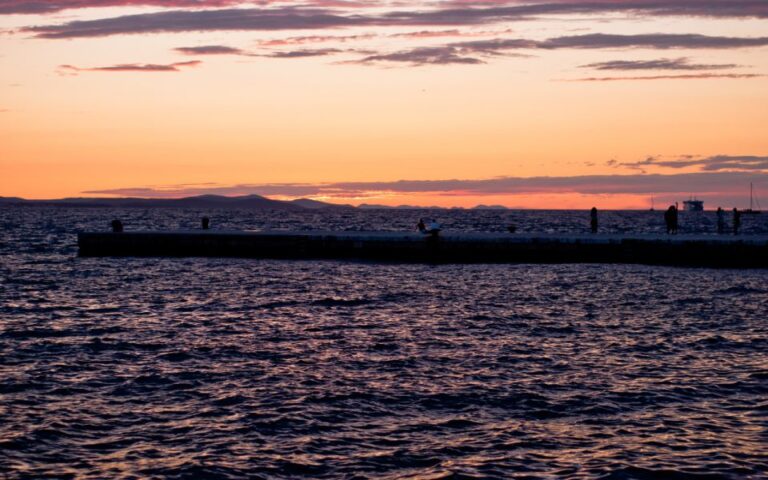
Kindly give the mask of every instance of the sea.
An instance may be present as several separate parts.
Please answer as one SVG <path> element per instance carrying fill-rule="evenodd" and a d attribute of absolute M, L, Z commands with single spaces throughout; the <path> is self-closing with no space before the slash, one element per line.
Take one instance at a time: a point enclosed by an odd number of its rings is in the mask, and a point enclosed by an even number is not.
<path fill-rule="evenodd" d="M 0 207 L 0 479 L 508 479 L 768 479 L 768 271 L 595 264 L 545 265 L 444 265 L 202 258 L 78 258 L 76 232 L 107 230 L 112 219 L 121 219 L 127 230 L 198 228 L 201 216 L 209 216 L 214 229 L 265 230 L 413 230 L 420 217 L 436 218 L 448 232 L 502 232 L 512 223 L 521 232 L 562 233 L 587 232 L 588 211 L 456 210 L 354 210 L 283 212 L 209 210 Z M 663 233 L 663 211 L 600 211 L 600 230 L 617 233 Z M 681 231 L 716 235 L 715 213 L 682 213 Z M 743 235 L 768 232 L 768 215 L 743 216 Z"/>

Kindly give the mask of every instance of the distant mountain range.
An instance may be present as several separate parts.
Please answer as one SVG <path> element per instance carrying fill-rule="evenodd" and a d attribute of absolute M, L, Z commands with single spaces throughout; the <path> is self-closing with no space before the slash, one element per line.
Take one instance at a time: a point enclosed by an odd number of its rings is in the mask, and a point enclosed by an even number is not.
<path fill-rule="evenodd" d="M 172 199 L 135 198 L 84 198 L 80 197 L 44 200 L 30 200 L 17 197 L 0 197 L 0 206 L 34 206 L 67 207 L 118 208 L 185 208 L 208 209 L 238 209 L 291 211 L 337 209 L 441 209 L 445 207 L 422 207 L 406 205 L 394 206 L 363 204 L 357 206 L 333 204 L 310 199 L 299 199 L 288 201 L 275 200 L 257 195 L 236 196 L 232 197 L 216 195 L 201 195 L 189 197 Z M 506 207 L 495 205 L 478 205 L 473 209 L 506 209 Z"/>
<path fill-rule="evenodd" d="M 212 209 L 244 209 L 292 211 L 310 209 L 324 209 L 353 208 L 349 206 L 326 203 L 308 199 L 299 199 L 291 201 L 272 200 L 258 195 L 252 195 L 231 197 L 215 195 L 202 195 L 175 199 L 121 198 L 68 198 L 48 200 L 31 200 L 15 197 L 0 197 L 0 205 L 34 206 L 84 207 L 129 208 L 189 208 Z"/>

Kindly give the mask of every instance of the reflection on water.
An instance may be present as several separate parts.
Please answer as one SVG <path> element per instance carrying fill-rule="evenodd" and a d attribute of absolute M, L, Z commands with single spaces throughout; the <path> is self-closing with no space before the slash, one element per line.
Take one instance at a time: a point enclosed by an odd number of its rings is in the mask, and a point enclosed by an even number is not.
<path fill-rule="evenodd" d="M 768 358 L 768 272 L 601 265 L 477 265 L 441 266 L 220 259 L 76 259 L 73 230 L 104 228 L 115 215 L 123 219 L 127 229 L 196 226 L 200 212 L 7 209 L 0 212 L 0 473 L 11 478 L 68 477 L 89 478 L 297 478 L 509 478 L 761 478 L 768 469 Z M 214 228 L 410 228 L 414 213 L 379 211 L 266 215 L 246 212 L 210 214 Z M 568 212 L 560 223 L 555 212 L 444 212 L 439 219 L 454 229 L 489 231 L 513 219 L 521 229 L 563 231 L 589 227 L 585 212 Z M 611 228 L 664 228 L 645 212 L 604 213 L 601 224 Z M 749 229 L 764 228 L 756 216 Z"/>

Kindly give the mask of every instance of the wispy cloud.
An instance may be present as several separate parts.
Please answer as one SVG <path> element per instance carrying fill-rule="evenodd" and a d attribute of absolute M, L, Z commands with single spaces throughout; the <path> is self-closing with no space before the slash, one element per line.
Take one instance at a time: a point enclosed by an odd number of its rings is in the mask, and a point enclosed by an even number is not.
<path fill-rule="evenodd" d="M 220 45 L 205 45 L 207 46 L 185 47 L 181 47 L 175 48 L 175 51 L 187 55 L 242 55 L 247 53 L 238 48 L 231 47 Z"/>
<path fill-rule="evenodd" d="M 387 62 L 406 63 L 413 66 L 432 65 L 467 64 L 478 64 L 485 63 L 482 59 L 464 55 L 458 50 L 451 47 L 422 47 L 404 51 L 386 54 L 371 55 L 353 62 L 363 64 L 381 62 Z"/>
<path fill-rule="evenodd" d="M 187 47 L 180 47 L 173 50 L 186 55 L 193 56 L 216 55 L 234 55 L 252 57 L 281 58 L 301 58 L 325 56 L 343 52 L 343 50 L 332 48 L 310 49 L 303 49 L 271 52 L 262 54 L 249 52 L 242 49 L 219 45 L 207 45 L 209 46 Z"/>
<path fill-rule="evenodd" d="M 86 68 L 69 65 L 60 65 L 58 68 L 59 74 L 68 75 L 76 74 L 80 72 L 172 72 L 177 72 L 184 67 L 194 67 L 199 65 L 203 62 L 197 61 L 188 61 L 186 62 L 179 62 L 168 64 L 146 64 L 140 63 L 120 64 L 98 67 L 90 67 Z"/>
<path fill-rule="evenodd" d="M 301 58 L 325 56 L 343 52 L 341 49 L 327 48 L 322 49 L 306 49 L 287 51 L 274 52 L 269 54 L 261 55 L 260 56 L 272 58 Z"/>
<path fill-rule="evenodd" d="M 611 71 L 615 70 L 622 71 L 647 70 L 676 70 L 691 71 L 731 69 L 740 67 L 740 65 L 734 64 L 702 64 L 692 63 L 688 57 L 670 59 L 666 58 L 651 60 L 616 60 L 582 65 L 581 68 L 589 68 L 599 70 L 607 70 Z"/>
<path fill-rule="evenodd" d="M 614 161 L 610 166 L 617 167 L 625 167 L 644 171 L 650 167 L 658 167 L 674 169 L 693 168 L 707 172 L 729 171 L 734 172 L 751 172 L 768 173 L 768 156 L 740 155 L 742 156 L 720 155 L 703 157 L 688 155 L 683 157 L 673 158 L 667 158 L 651 156 L 639 161 L 622 163 Z"/>
<path fill-rule="evenodd" d="M 433 63 L 430 56 L 424 57 L 424 51 L 438 52 L 445 58 L 461 59 L 463 63 L 483 63 L 483 57 L 503 55 L 509 55 L 521 50 L 598 49 L 628 49 L 632 48 L 657 50 L 676 49 L 727 49 L 768 46 L 768 37 L 731 37 L 709 36 L 694 34 L 648 34 L 628 35 L 606 34 L 589 34 L 583 35 L 557 37 L 541 41 L 517 38 L 500 38 L 459 42 L 451 43 L 445 46 L 424 48 L 420 47 L 391 53 L 372 55 L 360 60 L 360 64 L 380 61 L 403 62 L 416 65 Z M 418 61 L 423 56 L 427 61 L 423 62 Z M 678 65 L 684 64 L 678 60 Z"/>
<path fill-rule="evenodd" d="M 643 81 L 666 80 L 695 80 L 718 79 L 749 79 L 766 78 L 768 75 L 760 74 L 736 73 L 726 74 L 704 73 L 696 74 L 662 75 L 634 76 L 597 77 L 589 77 L 565 80 L 569 82 L 606 82 L 629 81 Z"/>
<path fill-rule="evenodd" d="M 679 49 L 733 49 L 768 46 L 768 37 L 737 37 L 711 36 L 696 34 L 667 34 L 661 33 L 628 35 L 596 33 L 592 34 L 556 37 L 541 41 L 523 39 L 517 38 L 480 40 L 454 43 L 447 45 L 463 52 L 470 52 L 492 54 L 499 54 L 510 50 L 531 49 L 558 50 L 563 49 L 647 49 L 656 50 Z"/>
<path fill-rule="evenodd" d="M 512 33 L 512 29 L 508 29 L 499 31 L 490 30 L 482 31 L 451 29 L 449 30 L 426 30 L 400 33 L 387 35 L 391 38 L 424 39 L 447 37 L 482 37 L 495 36 Z"/>
<path fill-rule="evenodd" d="M 402 11 L 389 13 L 386 17 L 404 24 L 421 25 L 470 25 L 530 19 L 550 15 L 589 15 L 612 14 L 655 16 L 679 16 L 755 18 L 768 18 L 768 7 L 763 0 L 733 0 L 726 2 L 718 0 L 671 0 L 667 1 L 649 0 L 563 0 L 535 1 L 521 2 L 510 1 L 466 2 L 454 3 L 452 7 L 426 11 Z"/>
<path fill-rule="evenodd" d="M 626 35 L 600 33 L 583 35 L 559 37 L 536 43 L 536 47 L 546 49 L 618 49 L 641 48 L 662 50 L 667 49 L 734 49 L 739 48 L 762 47 L 768 45 L 768 37 L 738 37 L 710 36 L 698 34 L 667 34 L 661 33 Z"/>
<path fill-rule="evenodd" d="M 278 39 L 264 40 L 259 42 L 260 46 L 270 47 L 287 46 L 308 44 L 312 44 L 332 42 L 339 42 L 343 43 L 353 41 L 365 40 L 377 37 L 377 34 L 360 34 L 356 35 L 319 35 L 297 36 Z"/>
<path fill-rule="evenodd" d="M 48 14 L 70 9 L 110 7 L 124 7 L 147 6 L 173 8 L 189 8 L 224 7 L 243 3 L 242 0 L 1 0 L 0 5 L 0 14 Z"/>
<path fill-rule="evenodd" d="M 172 9 L 204 9 L 228 7 L 248 4 L 262 6 L 274 3 L 288 3 L 280 0 L 0 0 L 0 14 L 47 14 L 56 13 L 61 11 L 88 8 L 126 7 L 158 7 Z M 372 2 L 347 0 L 305 0 L 297 3 L 302 6 L 343 7 L 351 8 L 356 7 L 369 6 Z"/>

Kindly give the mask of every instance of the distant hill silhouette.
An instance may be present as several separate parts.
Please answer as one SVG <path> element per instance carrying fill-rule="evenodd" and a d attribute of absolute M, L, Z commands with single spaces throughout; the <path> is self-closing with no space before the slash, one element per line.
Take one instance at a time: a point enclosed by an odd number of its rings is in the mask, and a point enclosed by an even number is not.
<path fill-rule="evenodd" d="M 215 195 L 202 195 L 175 199 L 121 198 L 69 198 L 45 200 L 31 200 L 15 197 L 0 197 L 0 205 L 37 206 L 72 207 L 133 208 L 196 208 L 271 210 L 293 211 L 309 209 L 344 208 L 348 207 L 306 199 L 287 201 L 272 200 L 258 195 L 251 195 L 231 197 Z"/>
<path fill-rule="evenodd" d="M 122 198 L 93 198 L 77 197 L 57 199 L 35 200 L 30 200 L 17 197 L 0 197 L 0 206 L 39 206 L 62 207 L 125 208 L 175 208 L 220 209 L 270 210 L 289 211 L 339 209 L 403 209 L 436 210 L 446 208 L 435 206 L 419 206 L 405 205 L 391 206 L 375 204 L 361 204 L 356 207 L 346 204 L 333 204 L 305 198 L 287 201 L 276 200 L 253 194 L 241 196 L 202 195 L 180 198 L 167 199 L 126 197 Z M 487 210 L 500 210 L 508 208 L 500 205 L 478 205 L 472 209 Z"/>
<path fill-rule="evenodd" d="M 508 208 L 504 206 L 500 205 L 487 205 L 481 204 L 471 208 L 474 210 L 507 210 Z"/>

